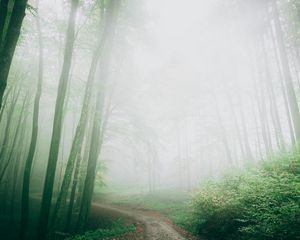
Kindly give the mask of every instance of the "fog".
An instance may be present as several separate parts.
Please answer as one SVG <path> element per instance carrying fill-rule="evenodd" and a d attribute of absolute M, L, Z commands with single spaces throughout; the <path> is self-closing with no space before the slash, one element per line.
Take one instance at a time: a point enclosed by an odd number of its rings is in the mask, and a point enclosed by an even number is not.
<path fill-rule="evenodd" d="M 191 193 L 209 179 L 218 179 L 230 172 L 242 171 L 261 162 L 287 152 L 292 148 L 300 137 L 299 92 L 299 59 L 297 4 L 286 0 L 275 1 L 193 0 L 129 0 L 117 1 L 71 0 L 29 0 L 17 45 L 8 77 L 0 118 L 2 150 L 0 156 L 14 157 L 14 164 L 0 164 L 4 177 L 9 183 L 10 173 L 16 175 L 13 185 L 21 199 L 21 192 L 23 175 L 23 168 L 27 169 L 28 190 L 28 194 L 43 196 L 41 216 L 48 217 L 47 209 L 57 196 L 65 207 L 72 184 L 79 199 L 81 195 L 106 192 L 148 193 L 170 189 Z M 8 9 L 13 19 L 14 1 L 9 2 Z M 88 213 L 92 197 L 83 201 Z M 9 25 L 4 19 L 4 30 L 9 33 Z M 35 129 L 37 136 L 36 145 L 32 141 Z M 54 216 L 63 208 L 57 204 Z M 9 184 L 1 187 L 5 193 L 9 188 Z M 39 80 L 41 84 L 41 93 L 39 102 Z"/>
<path fill-rule="evenodd" d="M 110 186 L 121 185 L 146 192 L 150 181 L 154 181 L 155 188 L 177 187 L 187 189 L 195 187 L 204 179 L 218 176 L 226 170 L 243 167 L 248 161 L 258 161 L 265 153 L 264 146 L 259 147 L 257 136 L 261 131 L 256 101 L 266 93 L 260 93 L 255 89 L 263 83 L 254 79 L 258 73 L 253 69 L 262 67 L 266 64 L 263 59 L 255 63 L 256 55 L 262 53 L 252 47 L 257 40 L 269 31 L 266 21 L 256 10 L 263 4 L 258 1 L 244 4 L 238 8 L 232 2 L 189 0 L 186 4 L 176 0 L 133 2 L 122 10 L 120 24 L 113 50 L 115 54 L 106 88 L 110 107 L 107 127 L 99 161 L 104 163 L 107 169 L 105 173 L 106 185 Z M 65 29 L 67 3 L 59 1 L 41 1 L 40 6 L 43 24 L 42 29 L 46 43 L 45 56 L 45 81 L 43 89 L 41 108 L 41 128 L 39 146 L 39 158 L 34 169 L 36 175 L 42 178 L 49 144 L 54 111 L 56 92 L 62 61 L 64 32 L 59 30 Z M 75 127 L 79 118 L 84 86 L 96 40 L 97 30 L 92 14 L 97 13 L 91 2 L 86 2 L 78 12 L 76 45 L 68 92 L 59 164 L 56 175 L 60 176 L 66 163 Z M 289 144 L 287 121 L 285 117 L 276 66 L 271 61 L 270 70 L 283 130 L 285 145 Z M 34 59 L 36 49 L 28 49 L 27 42 L 33 42 L 34 37 L 29 28 L 33 17 L 29 16 L 25 25 L 28 29 L 23 40 L 24 49 L 19 49 L 19 54 Z M 272 148 L 277 152 L 276 138 L 271 117 L 269 102 L 265 104 L 265 112 L 267 124 L 270 129 Z M 272 42 L 267 40 L 268 50 L 272 49 Z M 230 153 L 226 153 L 224 138 L 227 143 Z M 268 51 L 268 57 L 272 58 L 274 53 Z M 246 139 L 246 143 L 240 143 L 241 139 Z"/>

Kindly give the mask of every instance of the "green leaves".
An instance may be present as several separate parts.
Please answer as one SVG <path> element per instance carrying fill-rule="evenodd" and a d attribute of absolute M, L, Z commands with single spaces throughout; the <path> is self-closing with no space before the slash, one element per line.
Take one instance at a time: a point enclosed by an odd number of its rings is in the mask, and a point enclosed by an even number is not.
<path fill-rule="evenodd" d="M 299 157 L 294 153 L 290 155 L 283 156 L 278 159 L 267 162 L 263 162 L 258 169 L 249 171 L 243 174 L 229 176 L 220 181 L 210 182 L 203 186 L 194 199 L 192 204 L 193 212 L 193 223 L 195 226 L 198 234 L 204 236 L 208 239 L 220 239 L 224 240 L 231 239 L 252 240 L 300 239 L 300 190 Z"/>

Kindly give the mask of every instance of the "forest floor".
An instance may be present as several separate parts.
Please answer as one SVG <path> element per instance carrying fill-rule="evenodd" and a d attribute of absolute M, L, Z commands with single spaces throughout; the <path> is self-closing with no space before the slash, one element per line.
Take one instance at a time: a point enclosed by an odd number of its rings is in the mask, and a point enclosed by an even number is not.
<path fill-rule="evenodd" d="M 107 216 L 112 215 L 115 220 L 117 215 L 118 216 L 123 219 L 130 219 L 129 222 L 135 224 L 137 230 L 134 236 L 132 234 L 130 237 L 124 236 L 120 238 L 114 238 L 112 239 L 125 240 L 130 239 L 161 240 L 192 240 L 197 239 L 189 232 L 191 232 L 187 223 L 189 214 L 189 196 L 186 192 L 164 191 L 147 194 L 139 194 L 126 192 L 122 192 L 119 188 L 118 191 L 101 193 L 96 194 L 94 198 L 93 211 L 93 215 Z"/>
<path fill-rule="evenodd" d="M 134 233 L 130 233 L 120 237 L 116 237 L 112 239 L 119 240 L 130 240 L 128 239 L 137 240 L 192 240 L 196 239 L 187 232 L 179 227 L 173 224 L 167 217 L 160 213 L 156 211 L 125 206 L 115 205 L 106 203 L 102 204 L 98 203 L 94 203 L 92 209 L 94 216 L 99 215 L 96 213 L 102 214 L 105 212 L 106 216 L 111 215 L 118 215 L 123 218 L 132 219 L 136 226 L 136 230 Z"/>
<path fill-rule="evenodd" d="M 122 227 L 134 225 L 134 230 L 123 235 L 104 239 L 107 240 L 195 240 L 196 238 L 189 233 L 181 223 L 186 222 L 185 215 L 187 212 L 186 199 L 169 192 L 165 193 L 147 194 L 130 194 L 118 195 L 114 194 L 110 195 L 106 194 L 94 198 L 91 211 L 91 215 L 88 223 L 89 229 L 93 231 L 99 229 L 112 229 Z M 40 195 L 35 195 L 30 198 L 36 203 L 32 204 L 32 213 L 34 220 L 32 224 L 34 230 L 35 228 L 39 210 Z M 12 231 L 7 225 L 10 221 L 3 219 L 2 223 L 6 223 L 5 225 L 6 231 L 1 229 L 3 239 L 10 240 L 8 239 L 15 240 L 17 236 L 15 235 L 16 231 Z M 120 223 L 115 226 L 115 222 Z"/>

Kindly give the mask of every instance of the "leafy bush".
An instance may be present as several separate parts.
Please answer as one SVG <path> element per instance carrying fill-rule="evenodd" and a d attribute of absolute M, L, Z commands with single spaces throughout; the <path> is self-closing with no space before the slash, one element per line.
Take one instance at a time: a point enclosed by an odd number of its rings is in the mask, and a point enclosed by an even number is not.
<path fill-rule="evenodd" d="M 132 225 L 124 225 L 121 221 L 117 221 L 108 229 L 98 229 L 94 231 L 89 231 L 82 235 L 78 235 L 71 237 L 70 237 L 65 240 L 98 240 L 113 237 L 124 235 L 124 234 L 135 231 L 135 226 L 131 224 Z"/>
<path fill-rule="evenodd" d="M 295 240 L 300 239 L 300 157 L 296 153 L 283 156 L 275 160 L 262 162 L 258 168 L 254 169 L 250 169 L 243 173 L 228 176 L 219 181 L 211 181 L 206 183 L 194 197 L 192 203 L 193 215 L 192 220 L 196 233 L 209 239 L 235 240 Z"/>

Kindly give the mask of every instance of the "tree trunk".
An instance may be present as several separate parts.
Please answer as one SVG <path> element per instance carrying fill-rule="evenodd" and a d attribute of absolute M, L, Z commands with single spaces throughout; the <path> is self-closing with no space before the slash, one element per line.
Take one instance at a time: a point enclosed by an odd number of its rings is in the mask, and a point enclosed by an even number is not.
<path fill-rule="evenodd" d="M 11 158 L 15 148 L 17 139 L 20 133 L 20 127 L 23 125 L 21 124 L 22 120 L 23 114 L 25 110 L 25 106 L 28 100 L 28 96 L 26 96 L 25 100 L 23 102 L 19 118 L 17 122 L 17 126 L 16 131 L 14 135 L 12 143 L 11 148 L 7 157 L 6 162 L 3 168 L 0 173 L 0 184 L 2 180 L 10 163 L 11 163 Z"/>
<path fill-rule="evenodd" d="M 216 108 L 217 120 L 219 127 L 221 131 L 221 137 L 222 143 L 223 143 L 227 158 L 228 162 L 232 167 L 233 163 L 231 152 L 229 146 L 227 137 L 225 128 L 224 127 L 221 116 L 218 103 L 214 92 L 213 98 L 214 96 L 215 108 Z"/>
<path fill-rule="evenodd" d="M 281 124 L 279 115 L 278 110 L 278 105 L 272 80 L 271 78 L 270 67 L 267 60 L 267 54 L 265 42 L 265 39 L 261 39 L 262 48 L 263 60 L 266 76 L 266 85 L 268 94 L 270 99 L 270 103 L 271 113 L 273 117 L 273 122 L 277 139 L 279 149 L 284 149 L 285 145 L 283 137 Z"/>
<path fill-rule="evenodd" d="M 39 14 L 36 18 L 37 29 L 38 33 L 39 49 L 39 70 L 38 75 L 37 88 L 34 101 L 33 113 L 32 124 L 31 141 L 30 143 L 28 155 L 25 163 L 22 187 L 21 211 L 20 235 L 20 239 L 25 239 L 26 232 L 28 223 L 29 211 L 29 200 L 30 180 L 32 165 L 36 149 L 37 141 L 39 126 L 39 108 L 41 95 L 42 91 L 43 73 L 43 60 L 44 56 L 43 51 L 43 42 L 41 30 Z"/>
<path fill-rule="evenodd" d="M 272 7 L 274 19 L 275 27 L 278 43 L 279 50 L 279 54 L 281 59 L 282 68 L 286 86 L 288 98 L 289 101 L 292 118 L 293 123 L 295 131 L 296 140 L 299 141 L 300 139 L 300 119 L 299 108 L 296 95 L 293 84 L 291 74 L 289 63 L 289 62 L 283 36 L 283 32 L 282 27 L 280 21 L 278 9 L 276 1 L 272 1 Z"/>
<path fill-rule="evenodd" d="M 96 106 L 93 124 L 92 131 L 91 143 L 86 176 L 84 184 L 84 189 L 83 191 L 81 205 L 78 222 L 78 229 L 83 230 L 85 226 L 86 220 L 89 212 L 94 188 L 94 184 L 96 172 L 97 161 L 99 154 L 99 148 L 101 145 L 102 139 L 100 139 L 101 135 L 101 119 L 103 107 L 104 92 L 104 87 L 108 77 L 108 69 L 110 61 L 112 46 L 117 19 L 117 11 L 120 4 L 120 0 L 111 0 L 108 7 L 107 12 L 107 19 L 103 34 L 103 44 L 102 46 L 105 51 L 103 53 L 100 65 L 100 77 L 102 89 L 99 85 L 98 89 L 96 102 Z"/>
<path fill-rule="evenodd" d="M 8 6 L 9 0 L 1 0 L 0 3 L 0 51 L 1 53 L 1 49 L 3 44 L 4 34 L 5 24 L 7 21 Z"/>
<path fill-rule="evenodd" d="M 232 100 L 230 95 L 227 90 L 226 93 L 229 102 L 231 114 L 232 114 L 234 121 L 235 128 L 237 136 L 238 141 L 240 148 L 242 158 L 245 159 L 246 157 L 246 156 L 245 152 L 241 135 L 238 119 L 236 114 Z"/>
<path fill-rule="evenodd" d="M 72 214 L 75 201 L 77 185 L 78 185 L 79 178 L 80 164 L 81 166 L 82 157 L 80 151 L 78 155 L 74 172 L 73 180 L 70 197 L 70 201 L 67 212 L 66 222 L 65 227 L 65 231 L 67 231 L 67 233 L 70 229 Z"/>
<path fill-rule="evenodd" d="M 270 34 L 275 55 L 275 59 L 276 65 L 278 69 L 279 76 L 280 88 L 283 97 L 285 110 L 289 128 L 290 139 L 292 144 L 295 145 L 296 142 L 295 137 L 295 133 L 291 117 L 291 114 L 290 107 L 285 86 L 283 74 L 281 69 L 280 58 L 278 53 L 278 49 L 277 47 L 275 38 L 274 33 L 272 27 L 270 22 L 269 31 Z"/>
<path fill-rule="evenodd" d="M 20 94 L 20 90 L 18 90 L 17 93 L 14 93 L 13 98 L 8 111 L 7 118 L 7 122 L 4 133 L 4 138 L 1 147 L 0 152 L 0 156 L 1 166 L 3 160 L 6 155 L 9 143 L 9 138 L 10 140 L 9 133 L 11 129 L 11 125 L 13 122 L 13 115 L 15 111 L 16 104 L 18 100 Z"/>
<path fill-rule="evenodd" d="M 27 145 L 28 144 L 24 144 L 25 135 L 26 131 L 27 121 L 27 116 L 25 116 L 22 123 L 23 127 L 17 144 L 18 145 L 17 150 L 15 154 L 15 164 L 13 168 L 13 174 L 11 196 L 10 205 L 11 203 L 10 210 L 10 215 L 11 221 L 12 223 L 14 219 L 14 215 L 15 211 L 14 210 L 17 197 L 17 192 L 18 194 L 17 187 L 18 183 L 20 178 L 19 179 L 20 171 L 21 167 L 23 158 L 22 159 L 23 154 L 23 150 L 26 149 Z"/>
<path fill-rule="evenodd" d="M 0 124 L 1 124 L 5 110 L 5 107 L 7 103 L 8 97 L 9 96 L 12 89 L 12 87 L 8 88 L 10 89 L 7 89 L 5 94 L 3 98 L 3 102 L 2 107 L 0 110 Z"/>
<path fill-rule="evenodd" d="M 72 175 L 74 171 L 75 162 L 80 150 L 80 146 L 82 145 L 84 139 L 84 135 L 87 127 L 87 122 L 89 109 L 91 100 L 92 92 L 94 85 L 95 74 L 100 56 L 101 45 L 100 43 L 93 57 L 91 66 L 85 91 L 84 99 L 81 111 L 80 119 L 76 129 L 76 132 L 72 144 L 65 172 L 59 195 L 56 204 L 51 225 L 53 231 L 59 224 L 65 207 L 68 191 L 69 190 L 72 178 Z"/>
<path fill-rule="evenodd" d="M 12 13 L 8 27 L 3 44 L 3 47 L 0 48 L 0 110 L 2 105 L 2 99 L 7 85 L 7 81 L 11 64 L 16 47 L 18 41 L 23 20 L 25 16 L 25 12 L 27 3 L 27 0 L 15 0 Z"/>
<path fill-rule="evenodd" d="M 56 102 L 53 129 L 48 162 L 42 200 L 41 209 L 39 219 L 38 235 L 38 239 L 42 240 L 46 239 L 47 230 L 52 198 L 54 181 L 60 143 L 62 126 L 63 110 L 67 87 L 68 80 L 71 66 L 74 46 L 75 28 L 75 23 L 79 1 L 80 0 L 72 0 L 71 5 L 71 10 L 68 22 L 68 27 L 67 31 L 65 49 L 63 66 L 59 82 L 58 92 Z"/>

